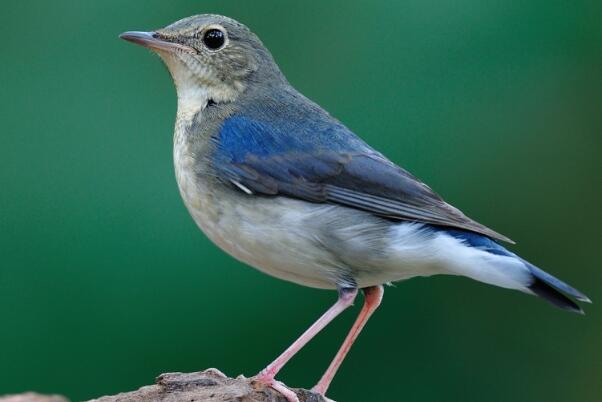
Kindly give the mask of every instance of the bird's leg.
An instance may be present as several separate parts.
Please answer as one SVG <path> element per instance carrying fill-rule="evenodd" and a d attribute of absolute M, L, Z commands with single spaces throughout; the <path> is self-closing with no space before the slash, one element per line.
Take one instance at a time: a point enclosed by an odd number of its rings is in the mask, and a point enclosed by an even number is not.
<path fill-rule="evenodd" d="M 290 402 L 296 400 L 282 391 L 283 385 L 273 380 L 277 374 L 290 359 L 337 316 L 352 304 L 357 294 L 357 289 L 349 288 L 343 288 L 339 290 L 339 296 L 337 302 L 332 306 L 287 349 L 277 358 L 257 375 L 255 379 L 266 384 L 283 393 Z"/>
<path fill-rule="evenodd" d="M 363 307 L 351 329 L 339 350 L 328 368 L 320 380 L 312 390 L 324 396 L 332 380 L 348 352 L 364 326 L 370 317 L 380 304 L 384 293 L 383 286 L 375 286 L 362 289 L 365 298 Z"/>

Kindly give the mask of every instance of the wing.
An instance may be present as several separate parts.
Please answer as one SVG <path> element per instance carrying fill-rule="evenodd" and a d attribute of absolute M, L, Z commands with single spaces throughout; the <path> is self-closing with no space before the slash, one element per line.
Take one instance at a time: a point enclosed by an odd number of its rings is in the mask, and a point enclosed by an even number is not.
<path fill-rule="evenodd" d="M 426 185 L 367 145 L 337 121 L 313 123 L 300 129 L 291 121 L 260 121 L 252 118 L 236 116 L 226 120 L 214 140 L 215 146 L 212 158 L 213 166 L 219 178 L 250 194 L 269 196 L 281 195 L 318 203 L 334 203 L 361 210 L 389 219 L 412 221 L 463 229 L 482 234 L 495 239 L 511 242 L 508 238 L 468 218 L 460 211 L 446 202 Z"/>

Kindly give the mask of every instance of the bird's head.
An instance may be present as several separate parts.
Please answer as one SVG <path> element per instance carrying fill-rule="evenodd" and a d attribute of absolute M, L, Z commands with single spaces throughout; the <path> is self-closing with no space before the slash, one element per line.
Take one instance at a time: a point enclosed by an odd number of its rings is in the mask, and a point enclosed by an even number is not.
<path fill-rule="evenodd" d="M 166 64 L 175 83 L 180 101 L 205 102 L 230 102 L 237 99 L 256 80 L 271 82 L 279 81 L 284 79 L 272 57 L 256 35 L 251 32 L 246 26 L 234 20 L 223 16 L 206 14 L 184 18 L 164 28 L 149 32 L 132 31 L 121 34 L 121 38 L 149 48 L 158 54 Z"/>

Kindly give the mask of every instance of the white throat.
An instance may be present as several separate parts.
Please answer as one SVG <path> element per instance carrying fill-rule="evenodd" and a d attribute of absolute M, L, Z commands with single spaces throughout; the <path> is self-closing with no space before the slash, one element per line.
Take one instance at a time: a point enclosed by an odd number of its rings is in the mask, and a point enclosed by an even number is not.
<path fill-rule="evenodd" d="M 205 107 L 210 96 L 206 87 L 198 85 L 194 76 L 188 67 L 171 54 L 159 54 L 162 58 L 169 70 L 176 88 L 178 101 L 178 119 L 190 119 Z"/>
<path fill-rule="evenodd" d="M 178 119 L 190 120 L 191 119 L 205 108 L 210 97 L 206 88 L 189 85 L 177 89 L 178 104 L 177 105 L 177 115 Z"/>
<path fill-rule="evenodd" d="M 177 91 L 178 103 L 178 117 L 186 119 L 191 118 L 206 107 L 207 103 L 211 99 L 217 102 L 226 102 L 233 101 L 244 89 L 244 85 L 238 81 L 230 85 L 216 78 L 209 68 L 197 62 L 193 63 L 172 54 L 159 52 L 159 54 L 167 66 L 173 79 Z"/>

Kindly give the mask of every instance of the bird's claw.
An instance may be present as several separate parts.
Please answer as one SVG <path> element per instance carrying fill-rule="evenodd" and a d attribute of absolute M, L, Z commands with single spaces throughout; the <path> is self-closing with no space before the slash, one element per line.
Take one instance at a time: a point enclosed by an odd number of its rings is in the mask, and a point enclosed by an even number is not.
<path fill-rule="evenodd" d="M 255 377 L 255 381 L 262 383 L 280 393 L 286 398 L 288 402 L 300 402 L 298 397 L 295 392 L 290 389 L 285 385 L 281 382 L 267 376 L 261 374 Z"/>
<path fill-rule="evenodd" d="M 279 392 L 286 398 L 288 402 L 300 402 L 295 392 L 290 389 L 285 385 L 281 382 L 274 380 L 273 381 L 271 385 L 270 383 L 270 387 L 278 392 Z"/>
<path fill-rule="evenodd" d="M 326 396 L 323 390 L 317 387 L 313 387 L 311 390 L 311 392 L 321 395 L 325 402 L 337 402 L 327 397 Z"/>

